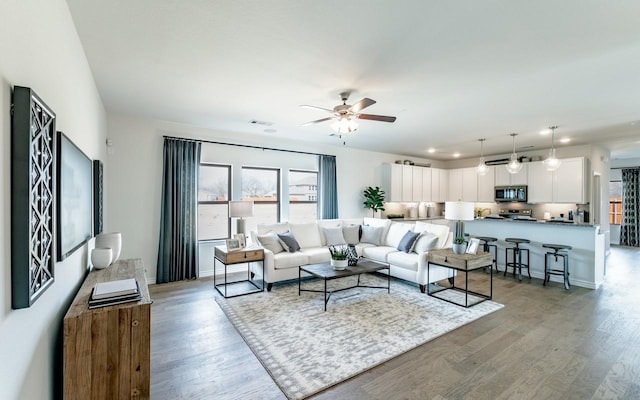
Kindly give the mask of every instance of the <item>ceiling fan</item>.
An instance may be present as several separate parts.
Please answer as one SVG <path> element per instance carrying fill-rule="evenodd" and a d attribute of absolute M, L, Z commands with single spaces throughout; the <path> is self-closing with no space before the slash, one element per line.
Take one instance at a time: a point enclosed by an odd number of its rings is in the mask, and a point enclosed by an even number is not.
<path fill-rule="evenodd" d="M 328 121 L 333 120 L 332 128 L 340 135 L 353 132 L 358 129 L 357 119 L 380 121 L 393 123 L 397 118 L 393 116 L 386 116 L 360 113 L 361 110 L 376 103 L 376 101 L 368 98 L 364 98 L 352 105 L 345 104 L 350 95 L 349 91 L 340 93 L 343 104 L 336 106 L 332 109 L 308 105 L 301 105 L 301 107 L 323 110 L 333 114 L 332 116 L 304 123 L 302 126 L 306 126 Z"/>

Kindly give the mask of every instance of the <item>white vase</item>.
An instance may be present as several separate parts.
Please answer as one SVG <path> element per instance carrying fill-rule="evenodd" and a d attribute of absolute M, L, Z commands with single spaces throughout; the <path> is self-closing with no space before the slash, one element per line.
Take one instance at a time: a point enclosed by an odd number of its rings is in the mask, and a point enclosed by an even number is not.
<path fill-rule="evenodd" d="M 452 251 L 456 254 L 464 254 L 466 250 L 467 245 L 465 243 L 459 244 L 455 244 L 455 242 L 452 246 Z"/>
<path fill-rule="evenodd" d="M 348 260 L 337 260 L 331 259 L 331 264 L 335 270 L 341 270 L 346 269 L 346 268 L 348 265 Z"/>
<path fill-rule="evenodd" d="M 91 253 L 91 262 L 95 269 L 103 269 L 109 266 L 112 262 L 113 252 L 111 248 L 94 248 Z"/>
<path fill-rule="evenodd" d="M 95 243 L 95 248 L 112 248 L 112 258 L 111 263 L 116 262 L 119 258 L 121 252 L 121 248 L 122 240 L 120 232 L 110 233 L 100 234 L 96 236 Z"/>

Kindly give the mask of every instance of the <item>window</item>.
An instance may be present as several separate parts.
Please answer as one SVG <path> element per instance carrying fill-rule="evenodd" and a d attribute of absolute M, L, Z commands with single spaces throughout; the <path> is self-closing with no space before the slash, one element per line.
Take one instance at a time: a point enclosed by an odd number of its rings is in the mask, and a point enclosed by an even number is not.
<path fill-rule="evenodd" d="M 609 188 L 610 197 L 609 200 L 609 224 L 621 224 L 622 210 L 622 181 L 610 181 Z"/>
<path fill-rule="evenodd" d="M 198 240 L 216 240 L 225 239 L 230 237 L 229 199 L 231 176 L 231 167 L 227 165 L 208 164 L 204 163 L 200 165 L 198 191 Z"/>
<path fill-rule="evenodd" d="M 293 222 L 314 222 L 317 218 L 317 172 L 309 171 L 289 170 L 289 220 Z"/>
<path fill-rule="evenodd" d="M 245 226 L 246 231 L 256 230 L 257 225 L 263 223 L 275 223 L 280 221 L 280 169 L 251 167 L 242 167 L 242 200 L 254 200 L 254 216 L 246 219 Z"/>

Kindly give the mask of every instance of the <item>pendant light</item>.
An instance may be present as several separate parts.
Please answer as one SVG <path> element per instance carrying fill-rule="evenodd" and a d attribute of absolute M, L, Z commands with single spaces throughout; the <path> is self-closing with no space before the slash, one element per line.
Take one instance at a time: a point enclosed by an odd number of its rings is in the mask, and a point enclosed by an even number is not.
<path fill-rule="evenodd" d="M 487 139 L 483 138 L 481 139 L 477 139 L 480 141 L 481 145 L 481 151 L 480 156 L 479 163 L 476 169 L 478 175 L 484 176 L 487 172 L 488 171 L 488 167 L 485 162 L 485 160 L 483 156 L 483 142 Z"/>
<path fill-rule="evenodd" d="M 548 171 L 552 172 L 557 170 L 560 166 L 561 162 L 556 156 L 554 145 L 554 130 L 559 126 L 552 126 L 548 128 L 551 130 L 551 147 L 548 158 L 543 161 L 543 163 Z"/>
<path fill-rule="evenodd" d="M 513 152 L 511 156 L 510 160 L 508 164 L 506 164 L 506 168 L 509 173 L 514 174 L 518 173 L 522 168 L 522 163 L 519 162 L 518 159 L 515 149 L 515 137 L 519 134 L 515 133 L 511 133 L 510 135 L 513 139 Z"/>

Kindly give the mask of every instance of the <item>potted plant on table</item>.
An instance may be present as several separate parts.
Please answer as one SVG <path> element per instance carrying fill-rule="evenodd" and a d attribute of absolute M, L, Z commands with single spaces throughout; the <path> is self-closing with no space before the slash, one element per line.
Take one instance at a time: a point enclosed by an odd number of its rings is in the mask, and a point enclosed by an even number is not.
<path fill-rule="evenodd" d="M 453 241 L 452 247 L 452 251 L 456 254 L 464 254 L 466 250 L 466 246 L 465 241 L 463 237 L 456 237 Z"/>
<path fill-rule="evenodd" d="M 348 261 L 347 259 L 348 255 L 348 251 L 347 247 L 343 246 L 329 246 L 329 250 L 331 255 L 331 264 L 335 270 L 344 270 L 348 265 Z"/>
<path fill-rule="evenodd" d="M 384 204 L 384 200 L 385 192 L 379 187 L 375 187 L 368 186 L 364 191 L 364 196 L 365 200 L 363 203 L 365 207 L 372 210 L 372 218 L 375 214 L 375 212 L 381 211 L 385 211 Z"/>

